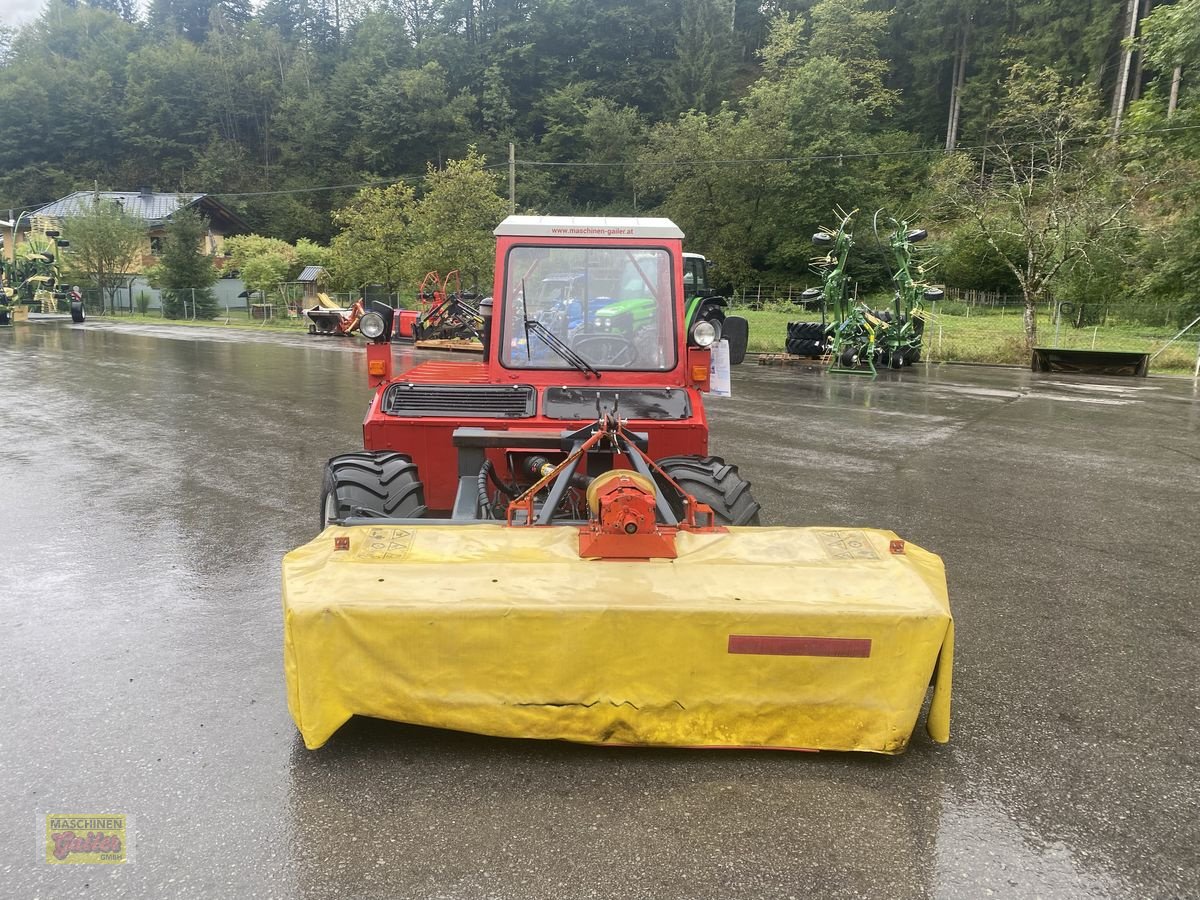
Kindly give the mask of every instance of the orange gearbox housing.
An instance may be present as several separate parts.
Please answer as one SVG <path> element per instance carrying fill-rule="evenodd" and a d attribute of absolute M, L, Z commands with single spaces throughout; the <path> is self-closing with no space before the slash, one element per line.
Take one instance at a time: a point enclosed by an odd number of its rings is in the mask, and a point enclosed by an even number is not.
<path fill-rule="evenodd" d="M 580 529 L 580 557 L 625 559 L 676 558 L 675 529 L 658 525 L 656 515 L 656 488 L 650 480 L 631 470 L 615 469 L 596 477 L 589 486 L 587 492 L 589 523 Z"/>

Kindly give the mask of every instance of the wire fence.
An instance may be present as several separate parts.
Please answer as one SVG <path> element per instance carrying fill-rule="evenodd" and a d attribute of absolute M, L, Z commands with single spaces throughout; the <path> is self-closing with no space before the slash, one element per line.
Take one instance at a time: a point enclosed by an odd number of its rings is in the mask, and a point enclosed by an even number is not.
<path fill-rule="evenodd" d="M 1200 358 L 1200 323 L 1193 323 L 1200 309 L 1184 304 L 1104 303 L 1080 304 L 1054 300 L 1039 304 L 1034 313 L 1036 347 L 1124 351 L 1157 354 L 1152 361 L 1152 371 L 1193 373 Z M 942 300 L 929 304 L 921 358 L 929 361 L 1029 365 L 1031 359 L 1026 345 L 1024 304 L 977 297 Z M 732 311 L 750 320 L 750 351 L 784 353 L 788 322 L 822 321 L 819 306 L 777 302 L 756 309 L 742 305 Z M 878 307 L 884 307 L 887 298 L 877 297 Z"/>
<path fill-rule="evenodd" d="M 1081 303 L 1049 299 L 1035 308 L 1036 347 L 1125 351 L 1153 354 L 1152 371 L 1192 374 L 1200 363 L 1200 313 L 1196 305 L 1135 302 Z M 921 358 L 929 361 L 1027 365 L 1030 361 L 1026 343 L 1024 300 L 1018 295 L 948 289 L 944 299 L 929 304 Z M 82 291 L 88 315 L 143 316 L 189 321 L 236 320 L 306 327 L 304 309 L 315 305 L 315 300 L 274 295 L 218 296 L 214 302 L 204 303 L 204 288 L 176 290 L 168 298 L 126 291 L 110 298 L 94 288 Z M 800 298 L 804 284 L 755 285 L 752 293 L 734 292 L 731 312 L 745 316 L 750 322 L 750 352 L 784 353 L 789 322 L 821 322 L 820 304 Z M 36 298 L 22 302 L 34 313 L 68 313 L 71 305 L 66 293 L 39 292 Z M 413 305 L 409 295 L 378 295 L 396 307 Z M 870 308 L 887 308 L 889 297 L 881 294 L 863 299 Z M 347 308 L 357 299 L 357 295 L 335 294 L 330 297 Z"/>

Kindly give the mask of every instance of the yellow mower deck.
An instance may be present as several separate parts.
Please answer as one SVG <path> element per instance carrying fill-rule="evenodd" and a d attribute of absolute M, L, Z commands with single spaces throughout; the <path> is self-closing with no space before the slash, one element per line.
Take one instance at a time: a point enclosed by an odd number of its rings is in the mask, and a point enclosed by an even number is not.
<path fill-rule="evenodd" d="M 948 741 L 954 635 L 941 559 L 911 544 L 892 553 L 893 533 L 879 530 L 754 527 L 713 534 L 679 533 L 675 560 L 624 561 L 580 559 L 576 527 L 513 527 L 478 525 L 332 527 L 284 558 L 285 659 L 289 707 L 309 749 L 320 747 L 353 714 L 498 736 L 634 745 L 862 750 L 896 754 L 905 748 L 933 679 L 927 728 L 934 741 Z"/>

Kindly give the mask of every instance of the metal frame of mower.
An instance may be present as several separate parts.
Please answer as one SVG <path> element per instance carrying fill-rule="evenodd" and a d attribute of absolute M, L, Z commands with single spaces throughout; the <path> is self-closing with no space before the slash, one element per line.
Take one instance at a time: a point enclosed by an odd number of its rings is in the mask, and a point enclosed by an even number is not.
<path fill-rule="evenodd" d="M 926 315 L 921 302 L 941 299 L 945 292 L 928 285 L 923 276 L 933 269 L 935 263 L 931 260 L 920 261 L 921 248 L 915 246 L 928 237 L 925 229 L 912 229 L 908 220 L 889 218 L 892 229 L 887 242 L 887 250 L 893 261 L 892 281 L 894 285 L 893 310 L 877 313 L 888 325 L 878 343 L 878 352 L 881 363 L 896 369 L 919 362 Z M 883 243 L 879 234 L 880 209 L 875 214 L 872 224 L 876 239 L 882 249 Z"/>
<path fill-rule="evenodd" d="M 847 289 L 846 264 L 853 245 L 850 224 L 857 210 L 846 212 L 837 209 L 838 223 L 837 228 L 825 228 L 813 235 L 812 244 L 826 252 L 812 260 L 813 271 L 822 278 L 822 289 L 807 289 L 801 296 L 804 301 L 819 303 L 822 315 L 821 322 L 788 322 L 787 351 L 796 355 L 830 358 L 829 372 L 874 376 L 875 339 L 881 323 L 866 307 L 849 297 Z"/>
<path fill-rule="evenodd" d="M 360 330 L 372 341 L 367 347 L 369 381 L 376 389 L 363 424 L 364 450 L 332 458 L 326 470 L 321 503 L 321 523 L 362 518 L 410 519 L 448 516 L 455 521 L 485 521 L 530 487 L 538 484 L 536 505 L 557 523 L 585 521 L 587 490 L 610 469 L 652 479 L 658 491 L 658 526 L 673 527 L 696 501 L 710 506 L 721 524 L 755 524 L 759 507 L 736 467 L 708 454 L 708 429 L 701 393 L 708 390 L 710 367 L 711 332 L 698 315 L 704 304 L 688 302 L 682 282 L 682 232 L 666 219 L 585 219 L 513 216 L 498 227 L 494 295 L 480 302 L 484 351 L 481 361 L 427 361 L 395 377 L 391 344 L 392 307 L 370 300 Z M 618 347 L 619 336 L 611 333 L 556 334 L 525 307 L 524 290 L 545 272 L 564 269 L 552 261 L 591 255 L 604 262 L 593 272 L 595 297 L 583 320 L 591 324 L 615 298 L 599 284 L 616 261 L 648 278 L 636 261 L 652 257 L 660 267 L 645 285 L 657 285 L 656 320 L 660 325 L 661 366 L 604 358 L 606 342 Z M 590 447 L 568 478 L 551 487 L 545 478 L 574 452 L 564 437 L 609 420 L 608 432 L 627 436 L 609 441 L 607 453 Z M 721 325 L 744 335 L 748 332 L 740 317 L 725 317 Z M 629 447 L 635 445 L 652 461 L 648 476 Z M 544 258 L 541 272 L 516 259 Z"/>
<path fill-rule="evenodd" d="M 418 300 L 421 305 L 421 312 L 413 326 L 413 338 L 415 342 L 448 340 L 465 341 L 480 341 L 483 324 L 483 316 L 476 303 L 481 299 L 477 293 L 464 291 L 461 284 L 461 276 L 459 270 L 451 270 L 443 279 L 438 272 L 432 271 L 426 274 L 418 289 Z M 455 287 L 451 291 L 452 280 Z"/>
<path fill-rule="evenodd" d="M 931 262 L 918 262 L 916 244 L 928 237 L 924 229 L 911 229 L 907 221 L 890 219 L 893 228 L 886 247 L 894 262 L 892 277 L 895 287 L 892 310 L 873 310 L 847 296 L 845 267 L 853 242 L 849 224 L 856 211 L 839 212 L 839 223 L 836 229 L 824 229 L 813 235 L 813 244 L 827 252 L 813 260 L 813 269 L 822 277 L 823 287 L 806 289 L 801 296 L 805 302 L 820 302 L 822 322 L 789 322 L 786 350 L 795 356 L 829 356 L 831 373 L 877 376 L 877 364 L 898 368 L 919 361 L 926 315 L 921 301 L 941 299 L 942 291 L 914 277 L 914 270 L 922 276 L 933 267 Z M 878 229 L 880 210 L 873 219 L 873 229 L 880 248 L 885 248 Z M 827 322 L 826 312 L 832 310 L 832 322 Z"/>

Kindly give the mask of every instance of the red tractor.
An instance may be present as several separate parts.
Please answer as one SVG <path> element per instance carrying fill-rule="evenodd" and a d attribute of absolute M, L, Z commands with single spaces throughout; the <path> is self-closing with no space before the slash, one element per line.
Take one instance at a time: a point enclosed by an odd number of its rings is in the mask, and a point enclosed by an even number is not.
<path fill-rule="evenodd" d="M 365 450 L 330 459 L 321 502 L 321 525 L 351 516 L 496 518 L 508 503 L 569 453 L 560 436 L 594 423 L 606 410 L 643 438 L 648 455 L 659 465 L 665 504 L 679 516 L 685 498 L 669 484 L 672 479 L 710 506 L 720 524 L 756 524 L 759 507 L 736 467 L 708 454 L 708 428 L 701 395 L 708 387 L 712 344 L 722 331 L 732 341 L 731 359 L 739 363 L 745 354 L 746 320 L 725 316 L 719 306 L 694 304 L 684 291 L 682 232 L 666 219 L 584 220 L 513 215 L 498 227 L 494 295 L 482 302 L 484 351 L 482 362 L 425 362 L 395 377 L 392 372 L 391 313 L 384 303 L 366 309 L 359 324 L 363 334 L 374 341 L 368 348 L 369 381 L 378 388 L 364 421 Z M 631 462 L 622 454 L 591 453 L 572 484 L 547 510 L 548 492 L 534 502 L 542 521 L 579 519 L 587 483 L 603 470 Z M 501 436 L 479 436 L 481 429 Z"/>
<path fill-rule="evenodd" d="M 361 317 L 370 381 L 376 388 L 364 424 L 365 450 L 335 456 L 326 468 L 320 506 L 321 534 L 283 559 L 284 654 L 289 708 L 308 748 L 319 748 L 354 714 L 491 735 L 627 745 L 865 750 L 895 754 L 904 749 L 928 695 L 928 731 L 935 741 L 948 740 L 953 633 L 941 560 L 886 530 L 758 526 L 759 506 L 737 468 L 710 454 L 702 394 L 709 385 L 711 349 L 722 332 L 735 362 L 744 355 L 747 327 L 711 295 L 686 295 L 681 231 L 666 219 L 587 219 L 511 216 L 498 227 L 494 293 L 482 306 L 483 361 L 428 361 L 397 376 L 392 372 L 392 308 L 372 300 Z"/>

